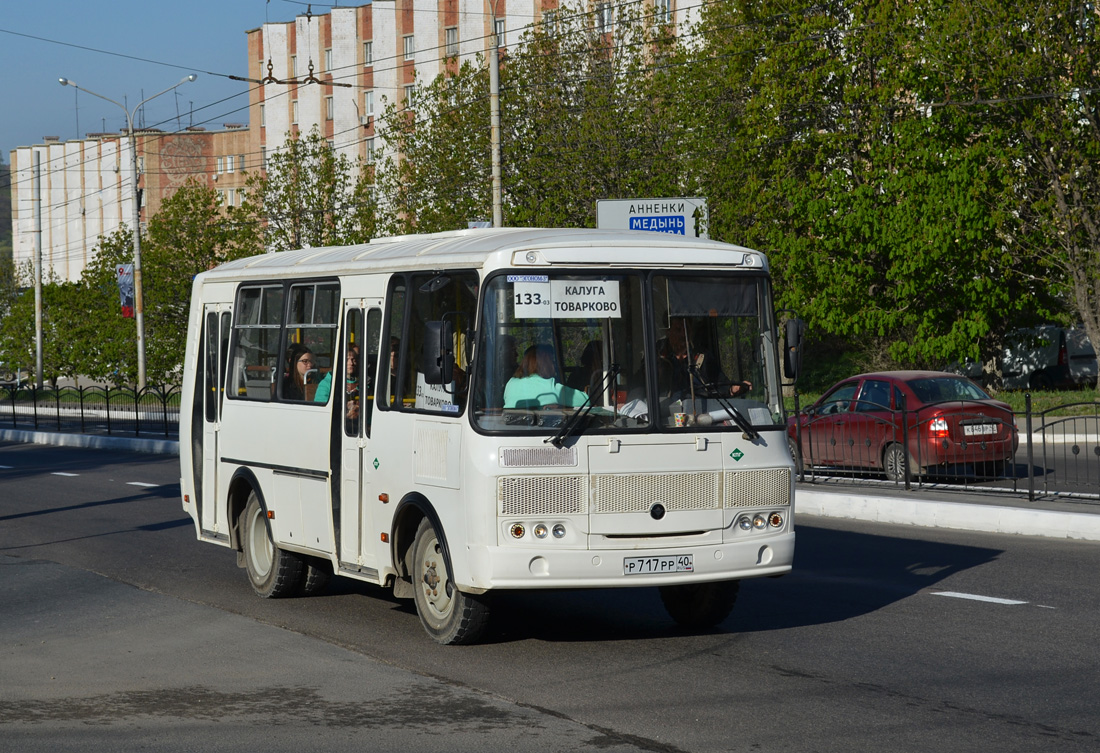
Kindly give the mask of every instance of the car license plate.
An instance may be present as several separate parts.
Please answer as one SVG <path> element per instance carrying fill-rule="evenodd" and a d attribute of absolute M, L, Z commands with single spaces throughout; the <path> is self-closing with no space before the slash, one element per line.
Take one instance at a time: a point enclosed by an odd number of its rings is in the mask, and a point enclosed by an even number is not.
<path fill-rule="evenodd" d="M 967 436 L 988 435 L 997 433 L 997 428 L 996 424 L 973 424 L 969 425 L 964 425 L 964 434 Z"/>
<path fill-rule="evenodd" d="M 653 557 L 632 557 L 624 558 L 624 574 L 627 575 L 693 572 L 693 554 L 679 554 Z"/>

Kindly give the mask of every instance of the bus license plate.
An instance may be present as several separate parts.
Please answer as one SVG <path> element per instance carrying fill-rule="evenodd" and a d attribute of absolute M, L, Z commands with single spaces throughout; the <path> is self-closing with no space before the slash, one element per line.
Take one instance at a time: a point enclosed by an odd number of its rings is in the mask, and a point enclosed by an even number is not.
<path fill-rule="evenodd" d="M 652 557 L 632 557 L 624 558 L 624 575 L 693 572 L 693 554 L 684 555 L 671 555 Z"/>
<path fill-rule="evenodd" d="M 969 436 L 984 435 L 995 434 L 997 430 L 996 424 L 973 424 L 964 426 L 964 435 Z"/>

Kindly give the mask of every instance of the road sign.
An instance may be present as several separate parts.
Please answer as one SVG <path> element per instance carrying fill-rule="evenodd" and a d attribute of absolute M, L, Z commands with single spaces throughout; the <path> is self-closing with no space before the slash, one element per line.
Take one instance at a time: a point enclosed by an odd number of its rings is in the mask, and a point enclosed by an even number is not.
<path fill-rule="evenodd" d="M 708 218 L 707 199 L 698 197 L 664 198 L 615 200 L 597 200 L 597 227 L 604 228 L 663 232 L 693 237 L 708 238 Z"/>

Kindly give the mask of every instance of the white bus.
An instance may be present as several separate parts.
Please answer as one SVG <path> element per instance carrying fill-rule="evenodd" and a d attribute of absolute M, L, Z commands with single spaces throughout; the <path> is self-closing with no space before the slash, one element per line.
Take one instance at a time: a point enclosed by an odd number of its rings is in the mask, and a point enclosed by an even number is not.
<path fill-rule="evenodd" d="M 589 230 L 502 229 L 376 239 L 368 244 L 262 255 L 225 264 L 195 278 L 189 322 L 180 429 L 182 501 L 200 540 L 235 549 L 254 590 L 263 598 L 309 594 L 321 589 L 333 573 L 392 588 L 396 597 L 413 598 L 426 632 L 443 644 L 474 642 L 487 627 L 491 592 L 502 589 L 656 586 L 671 617 L 683 626 L 710 627 L 730 614 L 741 579 L 787 573 L 794 556 L 792 461 L 786 446 L 777 332 L 767 258 L 743 247 L 654 233 Z"/>

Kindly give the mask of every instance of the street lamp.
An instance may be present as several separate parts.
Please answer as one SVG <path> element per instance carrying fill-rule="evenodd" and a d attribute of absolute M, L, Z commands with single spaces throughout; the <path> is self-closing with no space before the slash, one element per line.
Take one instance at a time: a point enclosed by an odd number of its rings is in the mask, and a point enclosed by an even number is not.
<path fill-rule="evenodd" d="M 176 84 L 139 102 L 132 110 L 128 110 L 124 105 L 114 100 L 84 88 L 72 81 L 63 77 L 58 79 L 61 86 L 71 86 L 90 95 L 107 101 L 121 108 L 126 115 L 128 127 L 128 139 L 131 158 L 132 201 L 134 288 L 134 305 L 137 336 L 138 364 L 138 390 L 144 389 L 146 385 L 146 368 L 143 314 L 143 296 L 141 262 L 140 225 L 140 201 L 138 189 L 138 163 L 136 147 L 136 137 L 133 122 L 137 111 L 146 103 L 153 99 L 171 91 L 185 83 L 195 81 L 198 75 L 190 74 L 182 79 Z"/>
<path fill-rule="evenodd" d="M 492 41 L 489 64 L 490 88 L 490 132 L 491 140 L 492 200 L 493 228 L 503 228 L 502 213 L 502 165 L 500 139 L 500 115 L 499 40 L 497 28 L 496 0 L 488 0 L 491 20 L 491 37 Z"/>

